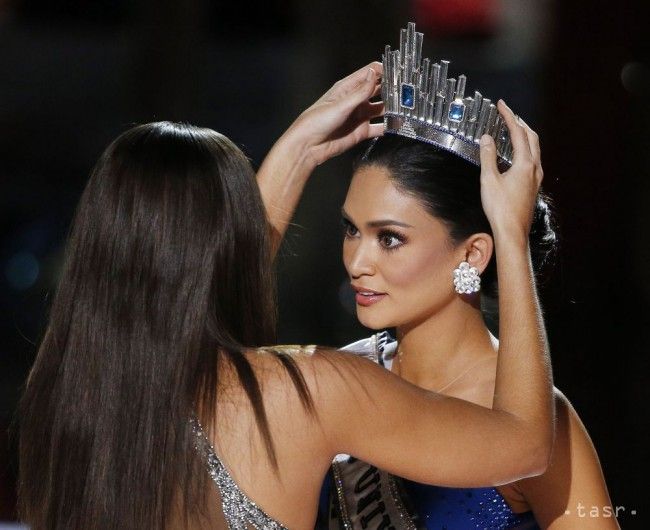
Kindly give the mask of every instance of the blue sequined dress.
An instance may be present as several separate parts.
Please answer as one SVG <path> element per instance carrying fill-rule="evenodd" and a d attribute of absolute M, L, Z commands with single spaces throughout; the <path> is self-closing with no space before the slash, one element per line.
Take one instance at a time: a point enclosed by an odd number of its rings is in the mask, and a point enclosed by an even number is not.
<path fill-rule="evenodd" d="M 347 455 L 338 455 L 333 463 L 322 490 L 318 522 L 316 528 L 320 530 L 392 529 L 425 530 L 540 530 L 531 512 L 514 513 L 496 488 L 449 488 L 420 484 L 396 477 Z M 395 351 L 396 344 L 387 333 L 381 333 L 354 343 L 342 349 L 358 352 L 385 366 Z"/>

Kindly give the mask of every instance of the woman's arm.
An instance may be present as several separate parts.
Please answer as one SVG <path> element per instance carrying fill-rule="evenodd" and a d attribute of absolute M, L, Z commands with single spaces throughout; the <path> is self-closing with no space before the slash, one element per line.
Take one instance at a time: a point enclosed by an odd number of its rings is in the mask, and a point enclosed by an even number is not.
<path fill-rule="evenodd" d="M 575 410 L 565 396 L 556 389 L 555 398 L 557 415 L 555 444 L 550 464 L 546 472 L 541 476 L 524 480 L 514 485 L 533 512 L 538 523 L 542 528 L 554 530 L 593 529 L 619 529 L 615 510 L 612 506 L 598 457 L 588 433 Z"/>
<path fill-rule="evenodd" d="M 275 252 L 279 246 L 309 177 L 316 166 L 337 155 L 363 140 L 381 135 L 383 131 L 383 124 L 371 124 L 370 120 L 383 114 L 383 104 L 369 101 L 378 94 L 382 63 L 373 62 L 338 82 L 313 105 L 303 112 L 275 144 L 263 162 L 257 174 L 257 180 L 273 232 L 273 247 Z"/>
<path fill-rule="evenodd" d="M 539 149 L 536 136 L 521 124 L 502 102 L 498 107 L 509 128 L 515 152 L 513 167 L 502 175 L 497 171 L 495 146 L 492 138 L 484 137 L 481 143 L 481 186 L 484 209 L 493 229 L 500 287 L 500 345 L 493 410 L 424 391 L 371 363 L 339 353 L 331 353 L 320 361 L 310 377 L 318 405 L 325 404 L 319 416 L 332 452 L 346 452 L 395 474 L 420 482 L 451 486 L 499 485 L 544 472 L 548 464 L 553 440 L 553 419 L 552 378 L 543 322 L 536 294 L 528 244 L 528 235 L 537 194 L 542 179 Z"/>

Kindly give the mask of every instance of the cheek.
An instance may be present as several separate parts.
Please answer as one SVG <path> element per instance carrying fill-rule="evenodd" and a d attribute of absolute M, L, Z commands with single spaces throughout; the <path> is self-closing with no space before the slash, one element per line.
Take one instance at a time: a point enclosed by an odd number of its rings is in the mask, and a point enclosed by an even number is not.
<path fill-rule="evenodd" d="M 409 320 L 416 319 L 436 311 L 454 298 L 453 278 L 452 273 L 454 266 L 453 257 L 447 248 L 410 255 L 410 259 L 404 260 L 384 272 L 390 288 L 392 302 L 399 308 L 399 320 L 403 323 Z"/>
<path fill-rule="evenodd" d="M 344 238 L 342 246 L 342 258 L 344 266 L 349 275 L 350 272 L 350 262 L 353 250 L 351 242 L 346 238 Z"/>
<path fill-rule="evenodd" d="M 414 253 L 405 254 L 403 258 L 392 263 L 388 260 L 386 261 L 385 276 L 392 286 L 397 289 L 431 291 L 432 286 L 442 281 L 452 274 L 450 269 L 448 252 L 440 250 Z"/>

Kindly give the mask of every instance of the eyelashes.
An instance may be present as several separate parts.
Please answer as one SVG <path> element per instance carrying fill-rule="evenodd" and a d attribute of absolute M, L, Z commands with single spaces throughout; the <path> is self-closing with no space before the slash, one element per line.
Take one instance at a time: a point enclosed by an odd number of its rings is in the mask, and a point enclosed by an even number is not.
<path fill-rule="evenodd" d="M 392 251 L 397 249 L 409 241 L 404 235 L 396 231 L 388 229 L 380 229 L 376 235 L 377 240 L 381 248 L 386 251 Z M 351 239 L 358 236 L 359 232 L 355 225 L 346 218 L 342 218 L 341 220 L 343 235 L 345 239 Z"/>
<path fill-rule="evenodd" d="M 343 234 L 345 238 L 354 237 L 357 235 L 358 231 L 356 227 L 347 219 L 343 217 L 341 219 L 341 223 Z"/>
<path fill-rule="evenodd" d="M 403 235 L 395 231 L 391 230 L 384 229 L 379 232 L 377 236 L 381 246 L 386 250 L 389 251 L 395 250 L 405 244 L 407 240 Z"/>

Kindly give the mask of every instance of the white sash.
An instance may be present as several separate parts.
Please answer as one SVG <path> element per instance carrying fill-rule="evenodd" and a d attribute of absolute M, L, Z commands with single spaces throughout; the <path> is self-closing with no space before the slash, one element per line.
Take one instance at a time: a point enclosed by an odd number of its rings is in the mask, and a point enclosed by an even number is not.
<path fill-rule="evenodd" d="M 329 523 L 329 530 L 417 530 L 416 517 L 412 510 L 408 508 L 398 480 L 388 473 L 348 455 L 337 455 L 332 464 L 332 473 L 334 481 L 334 490 L 330 496 Z M 351 351 L 368 358 L 382 365 L 389 363 L 396 350 L 397 344 L 385 331 L 344 347 L 342 350 Z"/>

